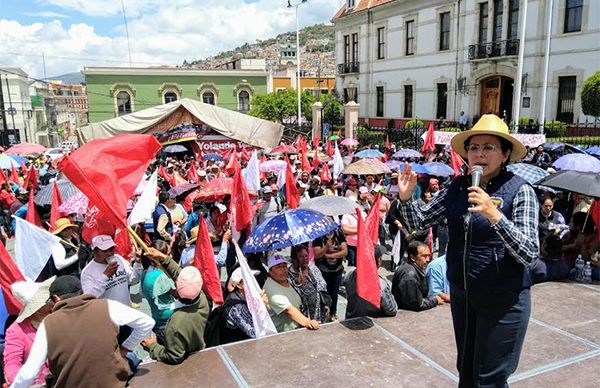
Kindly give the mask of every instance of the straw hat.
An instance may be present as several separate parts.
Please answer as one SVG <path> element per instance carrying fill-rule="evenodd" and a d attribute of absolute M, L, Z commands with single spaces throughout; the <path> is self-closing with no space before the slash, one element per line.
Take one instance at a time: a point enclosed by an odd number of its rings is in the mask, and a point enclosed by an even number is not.
<path fill-rule="evenodd" d="M 188 244 L 194 243 L 197 240 L 199 228 L 200 227 L 196 226 L 190 229 L 190 237 L 187 241 L 187 245 Z"/>
<path fill-rule="evenodd" d="M 476 135 L 492 135 L 500 137 L 508 141 L 512 144 L 512 149 L 510 159 L 511 162 L 524 158 L 527 153 L 525 146 L 517 139 L 510 135 L 508 127 L 505 122 L 501 120 L 498 116 L 491 114 L 487 114 L 482 116 L 472 129 L 457 134 L 452 138 L 451 143 L 452 148 L 462 157 L 466 159 L 467 157 L 467 152 L 464 145 L 465 141 L 469 138 Z"/>
<path fill-rule="evenodd" d="M 41 283 L 36 283 L 32 281 L 23 281 L 17 282 L 11 285 L 11 290 L 14 297 L 22 304 L 22 308 L 16 320 L 16 322 L 20 323 L 34 314 L 47 303 L 50 296 L 50 286 L 57 277 L 54 276 Z"/>
<path fill-rule="evenodd" d="M 72 223 L 71 222 L 69 218 L 63 217 L 65 218 L 60 218 L 56 220 L 55 224 L 55 228 L 53 232 L 53 234 L 57 235 L 65 229 L 71 227 L 76 227 L 78 226 Z"/>

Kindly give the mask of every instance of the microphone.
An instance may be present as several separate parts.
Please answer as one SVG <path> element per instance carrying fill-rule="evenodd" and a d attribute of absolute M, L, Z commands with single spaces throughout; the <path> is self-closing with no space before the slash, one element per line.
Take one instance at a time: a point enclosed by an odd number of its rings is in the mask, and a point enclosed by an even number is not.
<path fill-rule="evenodd" d="M 476 165 L 472 167 L 471 172 L 472 182 L 472 186 L 476 186 L 476 187 L 480 186 L 481 177 L 483 174 L 483 167 L 479 165 Z"/>

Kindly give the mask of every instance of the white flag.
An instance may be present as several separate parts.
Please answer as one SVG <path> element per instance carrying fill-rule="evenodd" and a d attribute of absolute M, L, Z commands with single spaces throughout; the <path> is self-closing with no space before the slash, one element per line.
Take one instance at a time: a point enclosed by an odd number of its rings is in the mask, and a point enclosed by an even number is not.
<path fill-rule="evenodd" d="M 156 194 L 157 190 L 157 169 L 148 179 L 143 191 L 136 203 L 128 218 L 128 225 L 133 225 L 151 220 L 153 212 L 156 206 L 157 196 Z"/>
<path fill-rule="evenodd" d="M 18 217 L 13 217 L 16 221 L 15 244 L 15 262 L 25 277 L 34 281 L 36 280 L 52 255 L 52 251 L 55 246 L 60 245 L 60 238 L 37 226 L 30 223 L 25 220 Z"/>
<path fill-rule="evenodd" d="M 277 172 L 277 185 L 280 190 L 285 184 L 286 178 L 286 169 L 285 169 Z"/>
<path fill-rule="evenodd" d="M 278 333 L 271 319 L 268 311 L 261 296 L 261 290 L 249 266 L 245 257 L 241 251 L 236 241 L 234 241 L 238 261 L 239 261 L 241 270 L 247 304 L 252 316 L 254 329 L 256 338 L 258 338 Z"/>
<path fill-rule="evenodd" d="M 243 176 L 247 189 L 251 192 L 258 193 L 260 189 L 260 178 L 259 163 L 256 150 L 254 151 L 251 158 L 243 172 Z"/>
<path fill-rule="evenodd" d="M 341 173 L 341 172 L 344 168 L 344 162 L 341 156 L 339 149 L 336 143 L 336 146 L 334 152 L 333 176 L 334 179 L 337 179 Z"/>

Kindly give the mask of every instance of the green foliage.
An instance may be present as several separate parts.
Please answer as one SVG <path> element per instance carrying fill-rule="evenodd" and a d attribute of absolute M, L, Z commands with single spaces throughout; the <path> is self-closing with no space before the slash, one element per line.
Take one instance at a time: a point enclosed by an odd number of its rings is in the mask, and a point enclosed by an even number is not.
<path fill-rule="evenodd" d="M 425 126 L 424 122 L 420 120 L 414 120 L 414 119 L 407 122 L 406 123 L 404 127 L 406 129 L 412 129 L 416 127 L 419 128 L 424 128 Z"/>
<path fill-rule="evenodd" d="M 549 121 L 551 122 L 546 122 L 544 125 L 545 133 L 547 137 L 558 137 L 565 136 L 566 134 L 566 124 L 559 121 Z"/>
<path fill-rule="evenodd" d="M 444 128 L 439 129 L 443 132 L 461 132 L 461 129 L 457 127 L 447 127 L 445 128 Z"/>
<path fill-rule="evenodd" d="M 583 113 L 590 116 L 596 117 L 600 117 L 600 71 L 596 71 L 592 76 L 585 80 L 581 92 L 581 105 Z"/>
<path fill-rule="evenodd" d="M 335 125 L 342 123 L 342 119 L 343 105 L 336 96 L 332 95 L 321 95 L 321 102 L 323 106 L 322 121 Z"/>
<path fill-rule="evenodd" d="M 562 142 L 572 144 L 577 144 L 586 146 L 595 145 L 600 145 L 600 136 L 581 136 L 577 137 L 546 137 L 546 142 Z"/>
<path fill-rule="evenodd" d="M 253 98 L 251 104 L 250 115 L 271 121 L 282 123 L 285 118 L 297 115 L 297 90 L 287 89 L 272 93 L 258 95 Z M 316 100 L 309 89 L 301 94 L 301 107 L 303 116 L 310 122 L 312 119 L 312 105 Z"/>

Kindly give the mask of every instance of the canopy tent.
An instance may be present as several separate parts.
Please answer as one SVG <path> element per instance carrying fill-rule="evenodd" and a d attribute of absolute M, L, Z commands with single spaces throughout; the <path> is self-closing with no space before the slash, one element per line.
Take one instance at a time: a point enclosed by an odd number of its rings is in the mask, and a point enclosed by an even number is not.
<path fill-rule="evenodd" d="M 113 136 L 123 133 L 137 133 L 152 134 L 166 131 L 183 124 L 201 125 L 207 132 L 211 130 L 230 139 L 237 140 L 255 147 L 270 149 L 279 144 L 283 134 L 283 126 L 279 124 L 190 99 L 183 99 L 170 103 L 153 107 L 101 122 L 91 124 L 80 129 L 85 141 Z"/>

